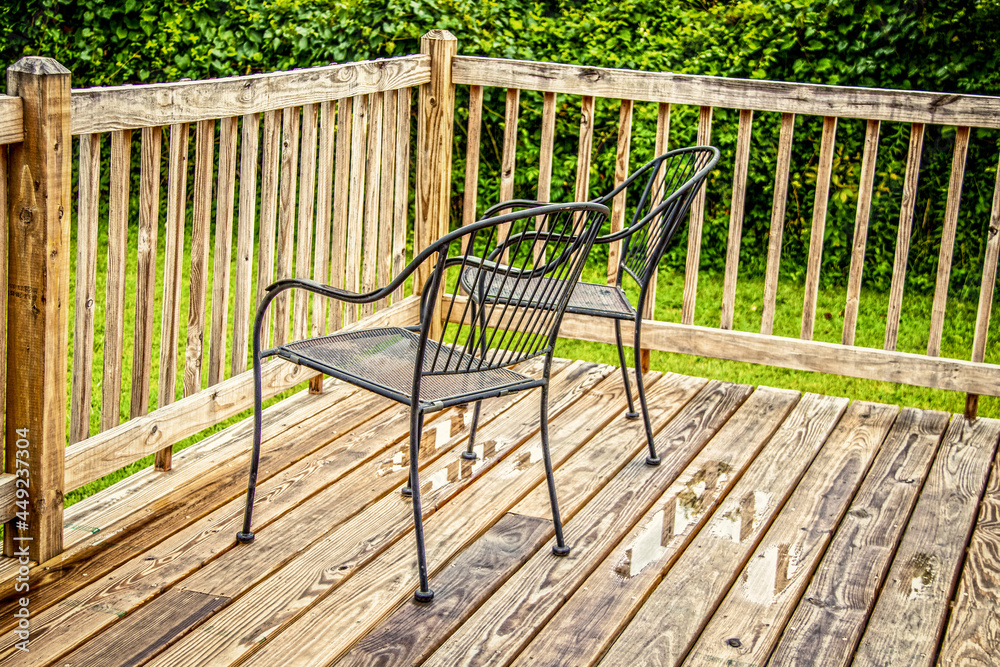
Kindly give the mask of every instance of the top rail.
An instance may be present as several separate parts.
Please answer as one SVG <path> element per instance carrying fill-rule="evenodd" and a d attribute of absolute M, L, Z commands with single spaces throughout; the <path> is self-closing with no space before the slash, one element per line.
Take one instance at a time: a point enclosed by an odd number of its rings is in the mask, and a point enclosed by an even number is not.
<path fill-rule="evenodd" d="M 529 61 L 463 56 L 456 56 L 453 61 L 452 80 L 457 84 L 525 89 L 576 95 L 732 108 L 834 117 L 846 117 L 886 121 L 1000 128 L 1000 97 L 781 82 L 628 70 Z"/>
<path fill-rule="evenodd" d="M 300 70 L 206 80 L 135 86 L 131 85 L 72 90 L 71 102 L 71 132 L 75 135 L 184 123 L 263 112 L 425 84 L 430 80 L 430 56 L 419 54 L 389 59 L 333 65 Z M 3 139 L 7 121 L 0 121 L 0 144 Z M 0 119 L 5 110 L 0 106 Z"/>
<path fill-rule="evenodd" d="M 22 101 L 20 97 L 0 95 L 0 145 L 22 142 L 24 135 L 23 126 L 23 120 Z"/>

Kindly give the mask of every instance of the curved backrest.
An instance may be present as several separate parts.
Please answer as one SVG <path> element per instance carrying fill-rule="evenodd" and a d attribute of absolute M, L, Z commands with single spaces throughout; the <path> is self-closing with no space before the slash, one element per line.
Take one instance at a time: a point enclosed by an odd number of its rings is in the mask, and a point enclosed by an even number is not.
<path fill-rule="evenodd" d="M 598 243 L 623 239 L 618 278 L 620 284 L 622 274 L 628 274 L 642 285 L 646 284 L 688 211 L 694 197 L 719 159 L 719 150 L 711 146 L 698 146 L 671 151 L 659 156 L 633 173 L 620 185 L 596 201 L 607 204 L 625 190 L 629 198 L 625 199 L 627 227 L 621 232 L 598 238 Z"/>
<path fill-rule="evenodd" d="M 581 203 L 546 205 L 479 221 L 439 239 L 439 260 L 427 289 L 423 313 L 428 314 L 437 289 L 444 285 L 441 314 L 449 324 L 438 338 L 427 345 L 422 367 L 424 375 L 474 372 L 507 366 L 551 351 L 567 302 L 609 209 L 600 203 Z M 421 325 L 425 336 L 429 327 Z"/>

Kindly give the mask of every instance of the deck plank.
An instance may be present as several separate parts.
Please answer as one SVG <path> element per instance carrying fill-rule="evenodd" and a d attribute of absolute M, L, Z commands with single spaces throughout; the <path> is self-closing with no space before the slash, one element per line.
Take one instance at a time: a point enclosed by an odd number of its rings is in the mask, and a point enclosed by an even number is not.
<path fill-rule="evenodd" d="M 339 661 L 340 665 L 366 665 L 376 661 L 382 666 L 412 664 L 425 658 L 449 635 L 521 565 L 554 535 L 546 487 L 539 486 L 493 527 L 432 580 L 436 601 L 444 596 L 449 602 L 417 608 L 406 602 Z M 619 471 L 623 465 L 640 450 L 645 451 L 645 439 L 640 422 L 618 419 L 585 445 L 573 458 L 556 471 L 561 513 L 567 521 L 592 494 L 586 491 L 595 486 L 599 488 Z M 657 380 L 658 373 L 647 376 L 651 380 L 648 396 L 651 402 L 650 423 L 657 432 L 690 400 L 704 383 L 700 380 L 673 375 Z M 541 522 L 544 530 L 533 533 L 533 540 L 521 545 L 517 558 L 512 558 L 504 569 L 490 567 L 491 560 L 480 557 L 480 543 L 495 543 L 506 529 L 510 516 L 525 517 Z M 540 504 L 534 500 L 540 490 L 545 492 L 543 511 L 532 511 L 531 506 Z M 582 467 L 587 473 L 581 475 L 577 467 Z"/>
<path fill-rule="evenodd" d="M 894 406 L 855 402 L 838 425 L 749 560 L 740 577 L 718 608 L 693 648 L 685 665 L 714 665 L 721 662 L 765 664 L 785 624 L 795 607 L 829 541 L 891 428 L 900 408 Z"/>
<path fill-rule="evenodd" d="M 968 552 L 939 658 L 939 665 L 990 665 L 1000 654 L 1000 458 L 994 462 L 990 483 L 982 504 Z"/>
<path fill-rule="evenodd" d="M 780 508 L 846 410 L 848 400 L 808 394 L 801 401 L 724 501 L 671 568 L 603 658 L 601 665 L 676 665 L 682 660 Z M 660 622 L 663 618 L 672 619 L 666 627 Z M 776 460 L 783 462 L 780 466 L 773 465 Z"/>
<path fill-rule="evenodd" d="M 324 611 L 312 614 L 311 609 L 321 597 L 325 603 L 346 587 L 351 589 L 346 598 L 352 604 L 363 602 L 366 596 L 384 594 L 397 588 L 389 583 L 392 577 L 378 575 L 379 586 L 362 588 L 363 595 L 352 586 L 371 572 L 394 568 L 412 574 L 413 546 L 409 539 L 399 541 L 413 529 L 411 504 L 394 490 L 406 479 L 405 467 L 400 460 L 381 476 L 392 488 L 383 497 L 298 554 L 282 568 L 278 575 L 266 579 L 215 616 L 213 634 L 194 631 L 150 664 L 159 665 L 228 663 L 246 657 L 246 652 L 258 648 L 262 638 L 267 638 L 266 651 L 275 641 L 292 635 L 279 630 L 309 612 L 305 621 L 324 618 L 323 637 L 331 637 Z M 537 416 L 533 421 L 517 408 L 477 431 L 477 438 L 487 448 L 480 459 L 462 467 L 458 454 L 464 447 L 464 441 L 457 442 L 423 474 L 425 512 L 432 514 L 438 506 L 494 468 L 498 460 L 537 432 Z M 611 368 L 578 363 L 553 380 L 550 408 L 555 415 L 575 407 L 578 401 L 600 391 L 588 389 L 610 373 Z M 468 514 L 462 513 L 453 529 L 473 539 L 476 535 Z M 338 608 L 332 616 L 347 624 L 364 619 L 374 624 L 375 620 L 362 615 L 352 615 Z M 441 530 L 430 520 L 426 525 L 429 546 L 440 539 Z M 442 567 L 446 559 L 429 549 L 431 566 Z M 255 548 L 279 548 L 288 538 L 279 541 L 255 544 Z M 287 649 L 277 663 L 290 664 L 291 649 Z M 537 393 L 530 392 L 522 401 L 536 405 Z M 293 639 L 293 647 L 303 647 L 312 642 Z M 351 626 L 361 631 L 366 627 L 364 622 Z M 214 582 L 215 589 L 222 588 L 223 582 Z M 315 639 L 315 633 L 307 630 L 307 635 Z M 454 516 L 454 510 L 444 514 Z"/>
<path fill-rule="evenodd" d="M 679 555 L 740 477 L 801 397 L 798 392 L 758 388 L 649 510 L 633 530 L 602 562 L 516 659 L 514 665 L 591 664 L 598 658 L 626 624 L 661 578 L 662 574 Z"/>
<path fill-rule="evenodd" d="M 307 616 L 303 614 L 249 658 L 246 664 L 272 665 L 279 661 L 286 665 L 305 665 L 324 664 L 337 658 L 411 595 L 417 584 L 412 542 L 406 540 L 397 543 L 380 558 L 320 601 Z M 428 559 L 432 578 L 450 558 L 458 554 L 504 515 L 516 501 L 544 480 L 537 430 L 518 447 L 504 447 L 501 456 L 487 462 L 497 463 L 481 476 L 479 488 L 490 489 L 490 493 L 463 493 L 443 506 L 425 521 Z M 552 462 L 556 468 L 620 413 L 624 403 L 624 390 L 619 373 L 613 373 L 555 419 L 550 430 Z M 528 413 L 520 415 L 523 421 L 533 421 Z"/>
<path fill-rule="evenodd" d="M 116 570 L 108 583 L 98 582 L 73 596 L 69 603 L 46 611 L 33 624 L 32 657 L 55 656 L 72 648 L 115 620 L 104 613 L 108 608 L 127 613 L 188 575 L 197 574 L 206 563 L 223 561 L 219 554 L 234 547 L 233 533 L 242 526 L 244 498 L 240 495 L 205 518 L 204 523 L 180 532 L 161 544 L 143 552 Z M 409 432 L 405 419 L 386 419 L 382 419 L 356 431 L 349 431 L 338 437 L 335 429 L 329 429 L 330 444 L 301 461 L 298 466 L 259 485 L 255 507 L 255 530 L 273 533 L 281 530 L 275 519 L 285 516 L 294 527 L 300 525 L 298 518 L 316 512 L 303 501 L 325 499 L 320 491 L 326 484 L 327 496 L 342 496 L 344 505 L 363 503 L 370 490 L 363 482 L 381 476 L 387 465 L 392 466 L 394 449 L 383 449 L 383 454 L 349 474 L 345 462 L 363 463 L 364 458 L 352 444 L 376 448 L 388 427 L 394 427 L 388 438 L 391 445 L 397 443 Z M 460 445 L 469 434 L 464 410 L 444 410 L 425 428 L 425 433 L 436 437 L 442 432 L 437 421 L 446 421 L 454 432 L 454 425 L 462 425 L 451 439 Z M 515 396 L 485 404 L 482 419 L 485 424 L 521 397 Z M 554 377 L 568 365 L 567 361 L 554 362 Z M 357 489 L 355 494 L 344 493 L 342 489 Z M 338 477 L 330 474 L 339 468 L 342 474 Z M 321 514 L 328 519 L 329 515 L 325 507 Z M 245 465 L 238 470 L 245 475 Z"/>
<path fill-rule="evenodd" d="M 712 381 L 659 434 L 657 446 L 662 462 L 657 468 L 646 467 L 644 452 L 633 452 L 632 461 L 576 516 L 572 516 L 566 527 L 567 540 L 573 547 L 565 558 L 552 558 L 550 550 L 542 549 L 521 569 L 424 663 L 427 667 L 442 666 L 502 664 L 521 649 L 635 524 L 736 411 L 751 392 L 752 387 Z M 529 496 L 527 506 L 537 505 Z M 641 443 L 641 437 L 632 437 Z"/>
<path fill-rule="evenodd" d="M 824 555 L 772 656 L 770 664 L 776 666 L 800 664 L 804 661 L 833 667 L 849 664 L 901 536 L 949 421 L 949 414 L 907 408 L 902 410 Z"/>
<path fill-rule="evenodd" d="M 959 574 L 967 543 L 972 530 L 1000 433 L 1000 420 L 979 419 L 972 423 L 957 415 L 952 420 L 910 520 L 855 656 L 855 664 L 928 666 L 936 661 L 938 645 Z"/>

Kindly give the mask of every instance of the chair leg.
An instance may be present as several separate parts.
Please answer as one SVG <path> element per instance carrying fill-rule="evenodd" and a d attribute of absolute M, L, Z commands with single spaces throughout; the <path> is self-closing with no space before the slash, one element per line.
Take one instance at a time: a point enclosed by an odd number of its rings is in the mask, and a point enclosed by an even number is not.
<path fill-rule="evenodd" d="M 474 450 L 474 446 L 481 406 L 481 401 L 476 401 L 470 428 L 470 433 L 467 448 L 461 455 L 463 459 L 476 461 L 477 455 Z"/>
<path fill-rule="evenodd" d="M 623 378 L 628 406 L 628 410 L 625 415 L 627 419 L 633 420 L 639 417 L 639 413 L 635 410 L 628 375 L 628 367 L 626 361 L 623 345 L 621 330 L 621 321 L 615 318 L 615 329 L 617 348 L 620 361 L 620 366 Z"/>
<path fill-rule="evenodd" d="M 634 352 L 636 381 L 642 415 L 647 441 L 649 453 L 645 461 L 647 465 L 656 466 L 660 465 L 660 459 L 657 454 L 655 448 L 653 432 L 652 432 L 644 386 L 641 364 L 640 343 L 641 321 L 637 318 L 635 327 Z"/>
<path fill-rule="evenodd" d="M 252 455 L 248 486 L 243 529 L 237 533 L 237 543 L 246 544 L 254 541 L 254 534 L 251 530 L 252 515 L 259 464 L 262 433 L 262 386 L 260 360 L 255 354 L 253 366 L 254 378 L 254 403 Z"/>
<path fill-rule="evenodd" d="M 419 602 L 429 602 L 433 600 L 434 594 L 429 585 L 422 517 L 422 513 L 419 482 L 419 446 L 423 423 L 423 413 L 417 408 L 411 408 L 410 438 L 410 469 L 409 476 L 414 518 L 415 535 L 417 544 L 419 587 L 415 594 L 415 599 Z"/>
<path fill-rule="evenodd" d="M 555 530 L 556 544 L 553 548 L 553 553 L 558 556 L 565 556 L 569 554 L 571 548 L 566 545 L 563 534 L 562 524 L 559 511 L 553 472 L 549 448 L 547 407 L 548 399 L 548 383 L 541 386 L 540 429 L 544 464 Z"/>

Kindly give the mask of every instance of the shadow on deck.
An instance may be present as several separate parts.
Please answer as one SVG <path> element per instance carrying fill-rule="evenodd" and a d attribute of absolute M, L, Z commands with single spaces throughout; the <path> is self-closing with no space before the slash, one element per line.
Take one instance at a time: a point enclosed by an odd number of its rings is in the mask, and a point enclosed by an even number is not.
<path fill-rule="evenodd" d="M 6 582 L 2 664 L 117 665 L 388 665 L 581 664 L 636 665 L 918 664 L 992 660 L 989 618 L 996 620 L 1000 493 L 996 470 L 986 484 L 1000 433 L 1000 422 L 984 418 L 972 423 L 946 414 L 657 373 L 649 374 L 651 415 L 663 464 L 647 467 L 640 421 L 625 421 L 622 381 L 615 368 L 582 362 L 556 362 L 550 411 L 557 484 L 572 553 L 565 559 L 551 555 L 552 531 L 537 434 L 537 390 L 484 403 L 477 462 L 461 460 L 470 411 L 458 407 L 430 415 L 423 440 L 426 529 L 435 601 L 425 606 L 412 601 L 416 575 L 410 503 L 398 493 L 406 477 L 407 410 L 387 400 L 330 380 L 321 395 L 300 394 L 268 410 L 253 545 L 235 546 L 248 468 L 249 423 L 243 422 L 180 453 L 168 474 L 141 473 L 67 510 L 66 555 L 30 584 L 30 654 L 16 650 L 13 581 Z"/>

